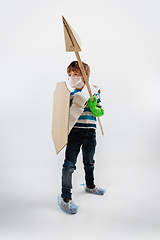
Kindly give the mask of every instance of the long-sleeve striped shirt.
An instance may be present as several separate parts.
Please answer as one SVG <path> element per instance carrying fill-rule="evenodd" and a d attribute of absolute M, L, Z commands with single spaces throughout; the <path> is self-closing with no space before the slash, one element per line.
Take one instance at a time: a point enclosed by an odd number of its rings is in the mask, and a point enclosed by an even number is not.
<path fill-rule="evenodd" d="M 93 113 L 91 111 L 89 107 L 88 108 L 88 104 L 86 104 L 82 113 L 78 119 L 75 125 L 73 126 L 76 128 L 91 128 L 96 129 L 96 124 L 97 120 Z M 75 97 L 76 93 L 81 91 L 82 90 L 77 90 L 75 89 L 72 93 L 71 91 L 70 98 L 70 107 L 72 104 L 73 98 Z M 93 94 L 96 96 L 97 100 L 97 105 L 95 106 L 99 107 L 103 107 L 101 105 L 100 95 L 99 93 L 95 93 L 97 94 Z"/>

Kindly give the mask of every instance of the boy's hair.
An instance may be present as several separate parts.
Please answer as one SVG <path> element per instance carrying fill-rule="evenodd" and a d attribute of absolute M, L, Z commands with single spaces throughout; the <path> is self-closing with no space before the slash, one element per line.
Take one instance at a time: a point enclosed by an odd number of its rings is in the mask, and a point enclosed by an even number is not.
<path fill-rule="evenodd" d="M 75 61 L 71 62 L 69 66 L 67 67 L 67 71 L 68 75 L 72 70 L 74 72 L 75 71 L 81 74 L 82 75 L 81 71 L 79 67 L 78 61 Z M 87 76 L 89 79 L 90 73 L 90 68 L 87 63 L 82 62 L 84 68 Z"/>

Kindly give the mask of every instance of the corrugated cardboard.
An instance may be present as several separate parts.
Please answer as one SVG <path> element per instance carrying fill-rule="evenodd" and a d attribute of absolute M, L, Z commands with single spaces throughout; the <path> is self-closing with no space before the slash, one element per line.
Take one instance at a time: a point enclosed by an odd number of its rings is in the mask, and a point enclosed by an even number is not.
<path fill-rule="evenodd" d="M 70 91 L 69 91 L 65 82 L 60 82 L 59 84 L 58 82 L 54 93 L 53 108 L 52 127 L 52 136 L 54 144 L 56 151 L 57 155 L 60 152 L 63 147 L 67 144 L 68 140 L 68 135 L 69 117 L 70 97 Z"/>
<path fill-rule="evenodd" d="M 81 51 L 81 41 L 79 37 L 73 29 L 68 23 L 64 17 L 62 16 L 63 21 L 64 31 L 65 42 L 66 52 L 72 52 L 72 51 L 76 52 Z"/>

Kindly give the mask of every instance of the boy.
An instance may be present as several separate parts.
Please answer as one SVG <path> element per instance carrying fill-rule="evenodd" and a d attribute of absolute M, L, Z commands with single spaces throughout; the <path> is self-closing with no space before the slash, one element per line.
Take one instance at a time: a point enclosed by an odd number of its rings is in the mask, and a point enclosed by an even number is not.
<path fill-rule="evenodd" d="M 66 148 L 64 164 L 62 170 L 62 192 L 61 196 L 59 196 L 57 200 L 58 204 L 63 211 L 70 214 L 74 214 L 78 212 L 78 207 L 73 202 L 71 197 L 72 181 L 72 173 L 76 170 L 76 166 L 77 157 L 80 151 L 80 147 L 82 146 L 83 161 L 85 173 L 85 180 L 86 182 L 85 191 L 91 193 L 101 195 L 105 194 L 105 190 L 100 188 L 96 187 L 94 183 L 94 162 L 95 162 L 93 158 L 95 153 L 96 141 L 96 117 L 100 117 L 105 113 L 101 106 L 99 93 L 97 93 L 93 96 L 94 102 L 89 99 L 84 108 L 83 112 L 78 119 L 68 136 L 68 143 Z M 69 76 L 70 85 L 75 89 L 70 96 L 70 107 L 72 104 L 72 102 L 75 96 L 78 92 L 81 92 L 85 85 L 85 82 L 83 78 L 77 61 L 73 61 L 67 68 L 67 72 Z M 82 63 L 84 67 L 88 79 L 90 75 L 90 68 L 86 63 Z"/>

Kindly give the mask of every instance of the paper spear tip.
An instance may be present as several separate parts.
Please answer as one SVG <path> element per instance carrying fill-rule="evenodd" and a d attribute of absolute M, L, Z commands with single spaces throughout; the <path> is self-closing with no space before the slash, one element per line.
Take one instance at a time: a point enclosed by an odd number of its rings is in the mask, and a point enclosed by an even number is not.
<path fill-rule="evenodd" d="M 73 29 L 68 23 L 64 17 L 62 16 L 64 31 L 65 42 L 66 52 L 77 52 L 81 51 L 81 41 L 79 37 Z"/>

